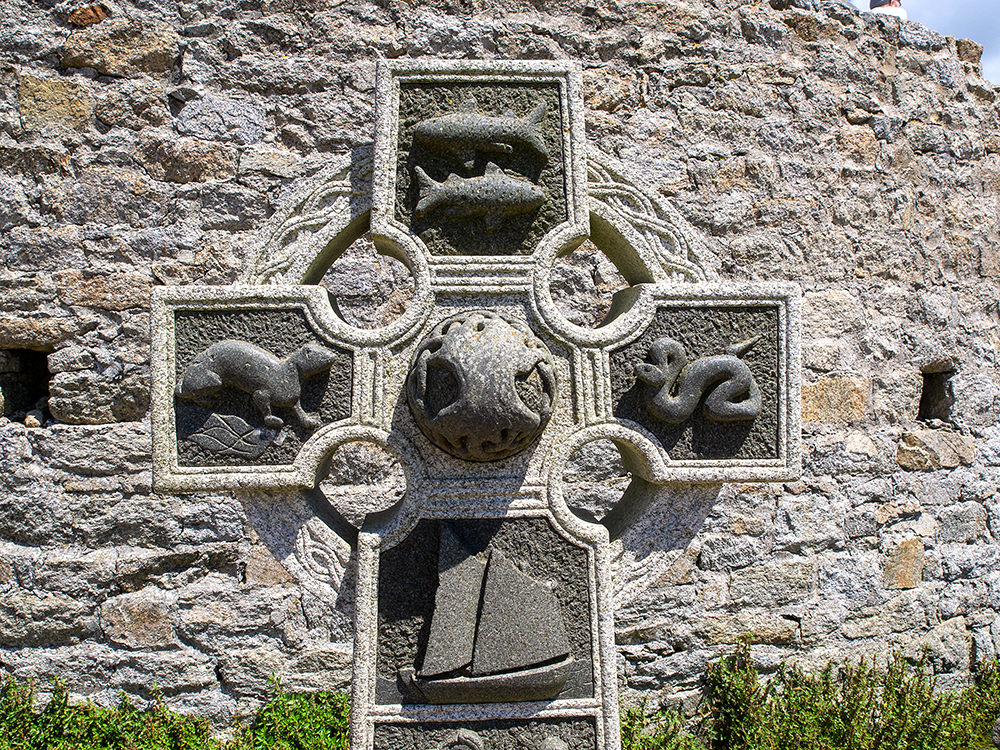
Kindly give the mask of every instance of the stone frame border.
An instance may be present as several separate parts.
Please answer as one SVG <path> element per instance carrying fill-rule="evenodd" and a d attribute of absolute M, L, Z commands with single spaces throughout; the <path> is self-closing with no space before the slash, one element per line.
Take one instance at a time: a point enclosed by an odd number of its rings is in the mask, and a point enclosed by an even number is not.
<path fill-rule="evenodd" d="M 330 306 L 325 289 L 313 286 L 254 286 L 236 285 L 228 287 L 187 286 L 154 288 L 151 298 L 151 346 L 154 353 L 151 368 L 151 409 L 154 489 L 159 492 L 190 492 L 226 489 L 278 489 L 284 487 L 310 488 L 315 486 L 325 472 L 325 459 L 341 444 L 356 440 L 374 442 L 397 455 L 407 477 L 408 488 L 413 486 L 423 471 L 415 451 L 402 437 L 362 423 L 361 415 L 367 395 L 359 384 L 359 371 L 364 365 L 357 353 L 365 346 L 376 346 L 391 342 L 405 342 L 417 334 L 430 310 L 430 304 L 415 305 L 393 326 L 371 330 L 353 328 L 339 319 Z M 303 445 L 293 464 L 270 467 L 257 466 L 181 467 L 177 460 L 174 390 L 176 383 L 175 312 L 181 310 L 201 310 L 224 311 L 228 309 L 302 309 L 318 338 L 354 353 L 352 407 L 350 417 L 318 428 Z"/>
<path fill-rule="evenodd" d="M 546 488 L 537 487 L 520 493 L 535 495 L 535 501 L 503 511 L 488 507 L 462 517 L 472 519 L 495 519 L 542 518 L 548 521 L 556 533 L 587 553 L 590 629 L 592 641 L 594 696 L 590 698 L 504 703 L 426 705 L 377 704 L 375 700 L 376 656 L 378 645 L 378 586 L 380 554 L 406 538 L 419 520 L 453 518 L 447 509 L 428 507 L 418 513 L 418 500 L 407 501 L 397 514 L 381 523 L 366 524 L 359 535 L 357 550 L 358 575 L 355 605 L 354 669 L 352 681 L 351 748 L 370 750 L 374 745 L 375 725 L 379 723 L 464 722 L 503 719 L 589 718 L 595 721 L 596 750 L 621 750 L 618 712 L 606 709 L 618 706 L 617 650 L 615 644 L 613 617 L 601 614 L 614 609 L 609 532 L 602 524 L 587 524 L 552 503 Z"/>
<path fill-rule="evenodd" d="M 398 135 L 399 95 L 401 82 L 445 83 L 450 82 L 517 82 L 554 81 L 560 88 L 565 195 L 568 219 L 547 232 L 535 249 L 551 244 L 586 237 L 589 231 L 589 214 L 587 202 L 587 178 L 585 124 L 582 100 L 582 76 L 577 65 L 562 61 L 428 60 L 379 60 L 376 76 L 376 126 L 373 163 L 371 230 L 377 240 L 406 254 L 421 253 L 427 258 L 431 254 L 419 238 L 395 219 L 396 148 Z M 476 256 L 477 262 L 525 260 L 531 256 Z M 430 263 L 447 266 L 455 262 L 456 256 L 430 257 Z"/>

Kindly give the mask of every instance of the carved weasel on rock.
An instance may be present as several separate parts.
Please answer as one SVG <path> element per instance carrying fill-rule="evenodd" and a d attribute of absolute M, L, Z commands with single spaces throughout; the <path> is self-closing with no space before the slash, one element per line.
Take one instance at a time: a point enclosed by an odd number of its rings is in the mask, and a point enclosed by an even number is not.
<path fill-rule="evenodd" d="M 212 345 L 198 355 L 186 369 L 176 389 L 177 397 L 194 402 L 202 406 L 211 406 L 213 397 L 225 387 L 232 387 L 252 395 L 253 401 L 263 416 L 265 427 L 276 429 L 283 427 L 283 420 L 271 412 L 273 408 L 292 408 L 298 421 L 304 428 L 312 429 L 318 426 L 320 421 L 317 417 L 306 414 L 300 403 L 302 379 L 328 370 L 338 357 L 334 352 L 313 344 L 306 344 L 284 359 L 280 359 L 264 349 L 245 341 L 228 339 Z"/>

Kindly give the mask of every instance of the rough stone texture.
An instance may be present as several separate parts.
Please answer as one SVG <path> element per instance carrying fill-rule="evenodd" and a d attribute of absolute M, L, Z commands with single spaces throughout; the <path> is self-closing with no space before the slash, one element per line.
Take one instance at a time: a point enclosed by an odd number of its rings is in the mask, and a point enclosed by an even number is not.
<path fill-rule="evenodd" d="M 62 66 L 66 68 L 92 68 L 105 75 L 130 78 L 143 74 L 162 74 L 171 70 L 178 50 L 179 37 L 171 25 L 158 22 L 151 17 L 140 20 L 112 20 L 74 32 L 67 38 L 62 50 Z"/>
<path fill-rule="evenodd" d="M 924 545 L 920 539 L 911 539 L 903 542 L 886 558 L 883 573 L 883 580 L 886 589 L 909 589 L 916 588 L 921 581 L 924 563 Z"/>
<path fill-rule="evenodd" d="M 50 355 L 52 425 L 0 419 L 0 669 L 23 678 L 63 678 L 76 695 L 112 702 L 119 688 L 138 696 L 159 683 L 172 707 L 207 711 L 221 727 L 260 703 L 273 672 L 291 689 L 345 688 L 350 670 L 350 585 L 341 585 L 351 554 L 317 522 L 308 500 L 296 493 L 262 502 L 231 493 L 160 497 L 151 493 L 148 413 L 149 321 L 145 303 L 121 310 L 63 300 L 53 273 L 71 271 L 85 279 L 135 273 L 158 284 L 228 284 L 253 262 L 257 232 L 301 179 L 372 138 L 375 59 L 383 57 L 573 58 L 584 63 L 588 136 L 672 202 L 710 241 L 724 280 L 797 280 L 805 291 L 804 392 L 828 379 L 866 379 L 870 400 L 841 418 L 806 422 L 804 479 L 774 488 L 737 485 L 666 492 L 615 545 L 621 683 L 633 696 L 694 705 L 704 666 L 745 631 L 753 634 L 756 654 L 770 664 L 794 654 L 807 666 L 920 645 L 929 634 L 945 646 L 933 668 L 961 682 L 978 659 L 1000 651 L 1000 605 L 996 600 L 1000 386 L 994 358 L 1000 254 L 996 226 L 1000 157 L 996 87 L 981 77 L 978 45 L 827 2 L 598 2 L 584 14 L 572 3 L 478 2 L 474 13 L 444 2 L 387 6 L 351 0 L 299 14 L 286 3 L 237 5 L 146 3 L 81 29 L 67 25 L 50 3 L 11 6 L 0 34 L 0 349 L 30 348 Z M 167 610 L 179 644 L 167 644 L 166 630 L 143 629 L 155 645 L 122 646 L 100 627 L 102 606 L 130 593 Z M 93 118 L 23 123 L 18 82 L 27 77 L 69 85 L 97 101 Z M 258 107 L 261 141 L 246 145 L 221 126 L 181 133 L 181 116 L 201 95 Z M 954 367 L 953 430 L 916 422 L 923 368 L 947 361 Z M 581 462 L 571 481 L 598 516 L 619 497 L 627 470 Z M 611 290 L 597 262 L 588 262 L 561 288 L 580 311 L 607 310 Z M 886 560 L 910 538 L 923 544 L 923 574 L 912 589 L 894 590 L 885 581 Z M 332 284 L 335 296 L 359 299 L 358 279 L 385 279 L 388 261 L 372 253 Z M 927 431 L 959 441 L 954 466 L 932 463 Z M 912 469 L 896 462 L 903 433 L 921 435 Z M 366 510 L 385 500 L 378 484 L 349 506 Z M 375 296 L 390 312 L 404 305 L 384 283 Z M 764 581 L 772 598 L 752 600 L 753 581 Z M 322 583 L 297 584 L 301 570 Z"/>
<path fill-rule="evenodd" d="M 87 130 L 94 110 L 94 100 L 87 85 L 75 81 L 58 78 L 49 79 L 23 74 L 18 78 L 18 109 L 21 124 L 24 129 L 37 131 L 44 130 Z"/>
<path fill-rule="evenodd" d="M 822 378 L 813 383 L 804 385 L 802 398 L 803 402 L 802 411 L 804 421 L 836 423 L 841 422 L 852 423 L 862 420 L 866 413 L 870 383 L 864 378 L 835 376 Z"/>
<path fill-rule="evenodd" d="M 177 118 L 177 129 L 184 134 L 210 140 L 231 140 L 241 145 L 246 145 L 260 141 L 264 135 L 266 130 L 261 109 L 251 104 L 220 97 L 207 96 L 191 102 L 184 106 Z"/>
<path fill-rule="evenodd" d="M 903 469 L 919 471 L 928 471 L 954 468 L 961 465 L 971 465 L 975 457 L 975 441 L 966 436 L 945 430 L 919 430 L 905 433 L 901 436 L 897 452 L 897 461 Z"/>

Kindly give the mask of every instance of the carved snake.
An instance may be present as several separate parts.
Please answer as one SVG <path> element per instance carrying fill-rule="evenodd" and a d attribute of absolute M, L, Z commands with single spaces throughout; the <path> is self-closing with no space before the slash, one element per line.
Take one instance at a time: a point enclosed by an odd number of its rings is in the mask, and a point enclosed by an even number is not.
<path fill-rule="evenodd" d="M 673 424 L 682 424 L 692 415 L 704 394 L 709 392 L 704 404 L 704 415 L 712 421 L 725 423 L 753 420 L 761 413 L 761 392 L 748 366 L 738 357 L 747 352 L 761 339 L 757 336 L 745 342 L 728 347 L 725 354 L 699 358 L 689 365 L 683 346 L 675 340 L 666 337 L 655 340 L 648 351 L 653 363 L 635 364 L 635 374 L 639 380 L 659 388 L 655 394 L 647 395 L 646 403 L 649 411 L 655 418 Z M 675 389 L 677 396 L 670 395 Z"/>

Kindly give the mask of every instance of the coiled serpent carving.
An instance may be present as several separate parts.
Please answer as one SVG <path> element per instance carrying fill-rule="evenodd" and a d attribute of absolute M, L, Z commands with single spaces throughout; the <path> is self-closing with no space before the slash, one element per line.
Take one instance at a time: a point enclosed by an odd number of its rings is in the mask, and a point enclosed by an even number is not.
<path fill-rule="evenodd" d="M 688 364 L 684 348 L 678 341 L 665 337 L 655 340 L 649 349 L 648 356 L 653 362 L 637 364 L 634 369 L 638 379 L 659 389 L 647 395 L 646 407 L 656 419 L 672 424 L 681 424 L 691 417 L 706 392 L 703 410 L 707 419 L 722 423 L 749 421 L 755 419 L 761 412 L 761 393 L 750 369 L 739 357 L 751 349 L 762 337 L 757 336 L 749 340 L 726 348 L 725 354 L 702 357 Z"/>

